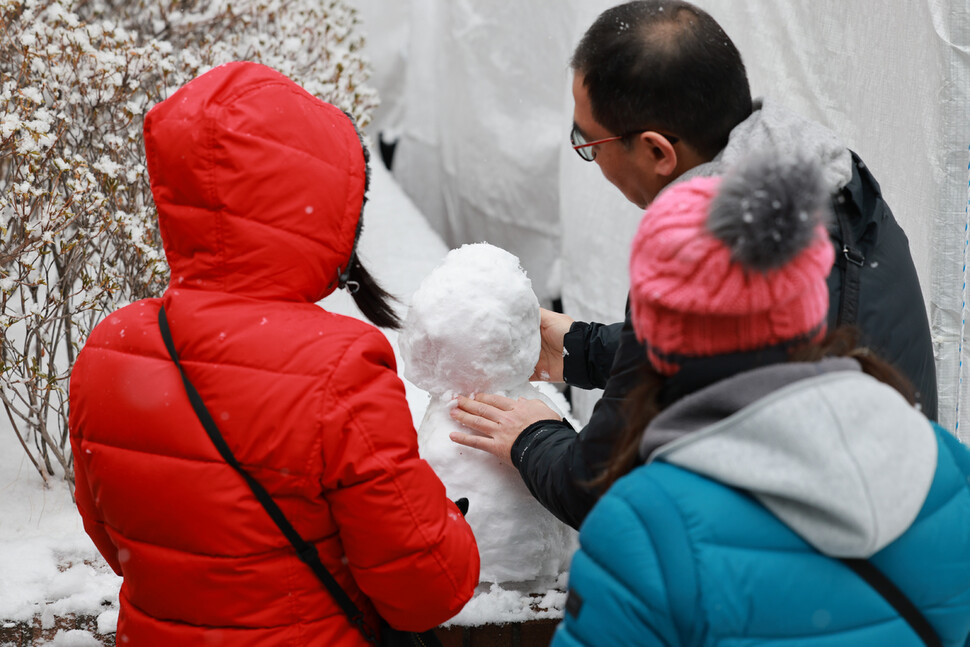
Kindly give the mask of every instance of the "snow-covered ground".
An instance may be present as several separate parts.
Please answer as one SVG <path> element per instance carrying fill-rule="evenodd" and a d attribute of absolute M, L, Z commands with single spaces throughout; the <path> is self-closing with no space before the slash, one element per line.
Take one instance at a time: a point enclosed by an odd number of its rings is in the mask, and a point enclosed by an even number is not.
<path fill-rule="evenodd" d="M 86 535 L 66 484 L 55 481 L 46 489 L 7 424 L 0 424 L 0 621 L 21 622 L 39 618 L 43 627 L 53 627 L 55 618 L 68 615 L 97 616 L 98 634 L 115 632 L 121 579 L 110 570 Z M 448 249 L 376 159 L 360 251 L 362 260 L 388 290 L 406 303 L 423 278 L 440 263 Z M 561 617 L 565 594 L 557 589 L 535 598 L 497 585 L 483 585 L 480 593 L 453 622 L 472 625 Z M 50 647 L 96 647 L 102 643 L 90 631 L 59 630 Z M 429 394 L 405 381 L 415 426 L 420 425 L 429 401 Z M 360 316 L 349 295 L 338 291 L 321 304 L 331 311 Z M 543 384 L 543 390 L 564 411 L 568 405 L 554 389 Z M 396 333 L 387 333 L 402 367 Z M 561 576 L 558 588 L 563 589 L 566 576 Z"/>

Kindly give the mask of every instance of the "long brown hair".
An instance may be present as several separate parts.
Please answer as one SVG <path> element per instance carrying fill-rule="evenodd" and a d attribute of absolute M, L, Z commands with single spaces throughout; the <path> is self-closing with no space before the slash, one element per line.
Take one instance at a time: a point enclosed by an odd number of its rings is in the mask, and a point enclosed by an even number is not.
<path fill-rule="evenodd" d="M 641 436 L 648 425 L 664 408 L 661 394 L 667 378 L 645 363 L 639 384 L 631 390 L 624 402 L 623 417 L 626 423 L 613 450 L 610 460 L 603 473 L 589 482 L 590 486 L 605 491 L 617 480 L 629 472 L 640 463 L 639 450 Z M 894 367 L 867 348 L 859 346 L 860 333 L 853 327 L 843 326 L 832 331 L 820 342 L 796 347 L 788 354 L 788 362 L 816 362 L 828 357 L 849 357 L 858 361 L 863 372 L 895 389 L 912 405 L 916 404 L 915 390 L 909 381 Z"/>

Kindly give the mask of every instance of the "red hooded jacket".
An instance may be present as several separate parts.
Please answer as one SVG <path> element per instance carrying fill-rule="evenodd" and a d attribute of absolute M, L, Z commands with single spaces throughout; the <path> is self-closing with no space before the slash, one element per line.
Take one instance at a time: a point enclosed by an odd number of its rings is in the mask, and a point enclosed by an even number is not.
<path fill-rule="evenodd" d="M 196 417 L 158 330 L 157 312 L 164 305 L 180 360 L 237 459 L 266 488 L 301 535 L 316 545 L 324 563 L 376 628 L 375 608 L 393 627 L 428 630 L 457 613 L 474 592 L 480 561 L 472 532 L 429 466 L 418 456 L 416 436 L 390 344 L 376 328 L 361 321 L 327 312 L 314 304 L 335 289 L 339 268 L 347 266 L 364 197 L 366 166 L 361 144 L 350 118 L 271 69 L 249 62 L 220 66 L 188 84 L 149 112 L 144 127 L 149 173 L 173 280 L 161 299 L 142 300 L 113 313 L 92 332 L 73 369 L 70 386 L 70 432 L 75 459 L 77 503 L 87 531 L 114 570 L 124 577 L 117 634 L 118 646 L 358 646 L 366 642 L 267 515 L 241 477 L 223 461 Z"/>

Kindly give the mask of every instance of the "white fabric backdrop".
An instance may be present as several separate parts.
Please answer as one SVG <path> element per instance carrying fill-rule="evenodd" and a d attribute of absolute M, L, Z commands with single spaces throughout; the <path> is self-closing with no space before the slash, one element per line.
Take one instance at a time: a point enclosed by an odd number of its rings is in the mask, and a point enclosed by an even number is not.
<path fill-rule="evenodd" d="M 411 0 L 410 44 L 403 100 L 405 108 L 400 140 L 394 161 L 394 176 L 449 245 L 485 241 L 504 248 L 519 256 L 540 299 L 547 300 L 559 291 L 554 264 L 560 253 L 559 200 L 557 171 L 562 134 L 562 85 L 567 65 L 562 54 L 570 49 L 574 12 L 568 8 L 578 0 L 550 3 L 497 0 Z M 379 0 L 359 0 L 360 6 L 376 2 L 384 6 Z M 383 41 L 372 34 L 372 45 Z"/>
<path fill-rule="evenodd" d="M 407 73 L 411 29 L 410 24 L 410 0 L 400 0 L 393 2 L 377 0 L 352 0 L 348 3 L 357 10 L 362 24 L 361 30 L 365 37 L 365 53 L 370 61 L 372 69 L 370 84 L 379 90 L 381 102 L 367 131 L 374 143 L 378 142 L 378 133 L 385 131 L 392 139 L 399 134 L 404 114 L 403 98 Z"/>
<path fill-rule="evenodd" d="M 518 254 L 543 299 L 556 294 L 555 259 L 562 258 L 561 289 L 566 312 L 580 319 L 618 321 L 625 301 L 627 248 L 640 215 L 591 165 L 581 162 L 566 144 L 572 109 L 567 60 L 578 39 L 598 13 L 616 3 L 612 0 L 510 3 L 493 0 L 409 0 L 409 35 L 403 89 L 378 84 L 378 90 L 404 106 L 394 175 L 449 245 L 486 240 Z M 696 0 L 721 23 L 743 53 L 754 95 L 771 95 L 797 111 L 832 128 L 869 164 L 910 241 L 928 307 L 937 360 L 941 422 L 970 442 L 970 388 L 963 377 L 968 209 L 970 174 L 970 17 L 966 0 L 918 0 L 888 4 L 881 0 Z M 356 6 L 387 7 L 381 0 L 351 0 Z M 364 24 L 373 45 L 388 42 Z"/>

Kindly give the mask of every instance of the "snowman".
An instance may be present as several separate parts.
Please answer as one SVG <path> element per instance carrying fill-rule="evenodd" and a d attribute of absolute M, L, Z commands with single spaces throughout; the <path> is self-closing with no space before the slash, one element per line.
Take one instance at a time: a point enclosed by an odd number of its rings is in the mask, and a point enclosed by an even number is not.
<path fill-rule="evenodd" d="M 413 295 L 400 340 L 406 379 L 430 393 L 431 399 L 418 432 L 420 454 L 438 474 L 452 499 L 467 498 L 470 504 L 466 518 L 475 535 L 481 556 L 481 581 L 502 584 L 515 583 L 519 588 L 539 591 L 550 588 L 567 567 L 575 544 L 575 532 L 542 507 L 531 495 L 516 469 L 487 453 L 464 447 L 451 441 L 448 434 L 456 430 L 469 431 L 449 416 L 457 395 L 496 393 L 512 398 L 540 399 L 559 413 L 553 401 L 529 382 L 540 353 L 539 305 L 530 283 L 514 254 L 482 242 L 452 250 Z"/>

